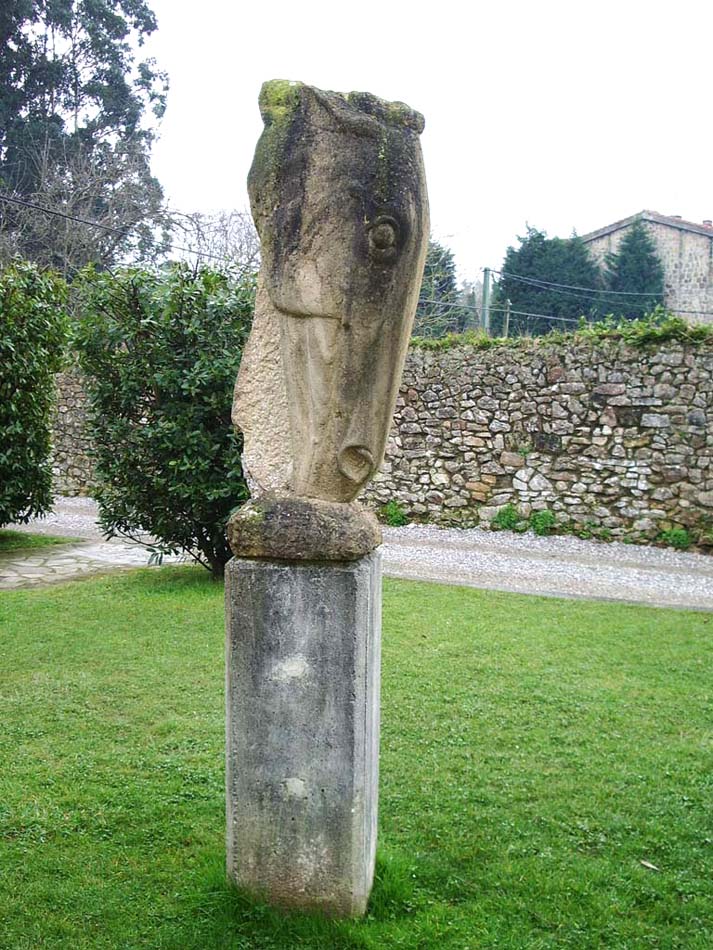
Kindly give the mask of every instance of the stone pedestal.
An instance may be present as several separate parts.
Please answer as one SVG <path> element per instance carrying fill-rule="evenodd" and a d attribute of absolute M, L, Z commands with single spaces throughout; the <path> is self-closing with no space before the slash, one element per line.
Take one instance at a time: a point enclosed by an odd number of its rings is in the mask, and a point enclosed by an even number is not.
<path fill-rule="evenodd" d="M 373 880 L 377 818 L 381 599 L 381 554 L 377 550 L 351 561 L 282 561 L 235 556 L 226 568 L 227 868 L 235 884 L 279 906 L 320 911 L 333 915 L 358 915 L 364 913 Z"/>

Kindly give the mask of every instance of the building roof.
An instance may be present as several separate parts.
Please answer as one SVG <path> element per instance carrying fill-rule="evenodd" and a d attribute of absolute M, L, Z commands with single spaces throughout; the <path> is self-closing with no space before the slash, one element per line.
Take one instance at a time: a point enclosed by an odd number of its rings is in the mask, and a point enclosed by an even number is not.
<path fill-rule="evenodd" d="M 654 211 L 645 210 L 581 236 L 583 242 L 589 242 L 627 227 L 639 220 L 645 221 L 670 227 L 680 230 L 693 232 L 713 238 L 713 222 L 697 223 L 686 221 L 676 216 L 666 216 Z"/>

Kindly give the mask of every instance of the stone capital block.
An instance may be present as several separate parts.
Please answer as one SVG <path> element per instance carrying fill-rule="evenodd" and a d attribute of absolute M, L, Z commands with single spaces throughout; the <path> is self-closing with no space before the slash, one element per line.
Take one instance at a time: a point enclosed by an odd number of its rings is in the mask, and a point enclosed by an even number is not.
<path fill-rule="evenodd" d="M 319 911 L 340 917 L 364 914 L 373 880 L 377 822 L 381 602 L 381 553 L 377 550 L 359 560 L 326 563 L 274 561 L 234 557 L 226 568 L 226 778 L 228 874 L 239 887 L 281 907 Z"/>
<path fill-rule="evenodd" d="M 287 496 L 282 498 L 265 496 L 249 501 L 233 513 L 227 525 L 227 538 L 235 557 L 264 558 L 291 561 L 342 561 L 355 560 L 368 554 L 382 543 L 382 531 L 375 516 L 355 503 L 347 504 Z"/>

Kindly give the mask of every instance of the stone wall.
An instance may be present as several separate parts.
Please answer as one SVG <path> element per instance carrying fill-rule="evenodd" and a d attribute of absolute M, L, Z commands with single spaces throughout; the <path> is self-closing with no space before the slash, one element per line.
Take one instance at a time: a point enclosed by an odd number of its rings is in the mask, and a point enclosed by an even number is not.
<path fill-rule="evenodd" d="M 53 476 L 55 491 L 60 494 L 67 495 L 86 494 L 92 482 L 92 469 L 88 454 L 89 442 L 85 433 L 86 399 L 82 385 L 81 378 L 75 369 L 57 375 L 57 403 L 53 423 Z"/>
<path fill-rule="evenodd" d="M 614 537 L 652 537 L 674 525 L 704 528 L 713 517 L 713 430 L 713 346 L 668 343 L 661 347 L 634 348 L 617 341 L 552 343 L 534 340 L 483 350 L 467 347 L 432 351 L 413 348 L 408 357 L 398 407 L 383 469 L 364 495 L 369 502 L 382 505 L 395 498 L 412 516 L 442 523 L 488 523 L 505 504 L 513 503 L 525 518 L 534 510 L 550 509 L 560 522 Z"/>
<path fill-rule="evenodd" d="M 707 527 L 713 520 L 713 343 L 635 348 L 616 341 L 561 343 L 525 340 L 484 350 L 466 346 L 443 350 L 410 350 L 383 469 L 365 494 L 365 500 L 378 507 L 396 499 L 413 517 L 442 524 L 488 524 L 501 507 L 513 502 L 525 518 L 534 510 L 550 509 L 561 522 L 613 536 L 652 537 L 674 525 Z M 72 494 L 84 493 L 91 481 L 87 441 L 82 431 L 85 403 L 78 377 L 68 373 L 59 378 L 60 397 L 55 428 L 55 473 L 59 491 Z"/>

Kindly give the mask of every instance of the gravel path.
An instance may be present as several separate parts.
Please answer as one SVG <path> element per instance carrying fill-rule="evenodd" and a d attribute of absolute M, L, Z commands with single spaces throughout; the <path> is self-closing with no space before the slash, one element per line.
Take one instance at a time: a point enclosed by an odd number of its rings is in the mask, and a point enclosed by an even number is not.
<path fill-rule="evenodd" d="M 54 510 L 43 518 L 33 520 L 29 525 L 9 525 L 14 530 L 36 533 L 78 538 L 86 540 L 103 541 L 103 536 L 96 522 L 97 516 L 97 506 L 93 500 L 85 497 L 71 497 L 57 496 L 54 501 Z"/>
<path fill-rule="evenodd" d="M 531 533 L 493 532 L 478 529 L 458 530 L 414 525 L 385 531 L 385 572 L 391 576 L 531 594 L 616 601 L 713 611 L 713 558 L 704 555 L 612 542 L 585 541 L 570 537 L 538 537 Z"/>
<path fill-rule="evenodd" d="M 463 530 L 411 525 L 404 528 L 385 528 L 384 569 L 389 576 L 532 594 L 606 600 L 713 611 L 713 557 L 664 549 L 581 540 L 569 537 L 539 538 L 531 534 L 497 533 L 473 529 Z M 24 560 L 5 558 L 0 562 L 0 588 L 25 586 L 124 567 L 146 565 L 148 556 L 143 548 L 117 540 L 104 542 L 96 524 L 96 507 L 89 498 L 57 498 L 55 512 L 18 530 L 75 537 L 89 542 L 43 550 Z"/>

